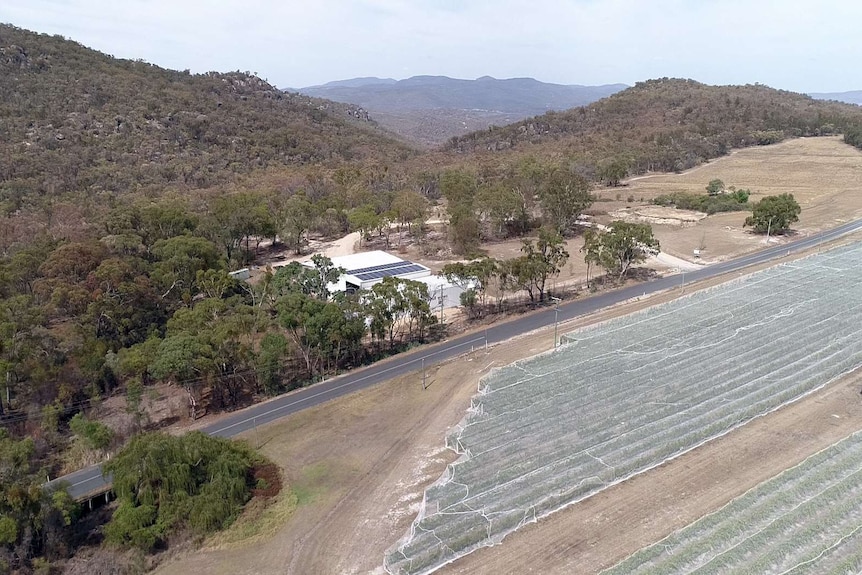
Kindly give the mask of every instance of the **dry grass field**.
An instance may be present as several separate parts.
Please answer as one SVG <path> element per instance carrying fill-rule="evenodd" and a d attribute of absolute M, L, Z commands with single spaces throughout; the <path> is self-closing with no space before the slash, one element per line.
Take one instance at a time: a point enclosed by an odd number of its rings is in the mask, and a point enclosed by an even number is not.
<path fill-rule="evenodd" d="M 800 221 L 792 227 L 796 235 L 809 235 L 862 216 L 862 153 L 835 137 L 794 139 L 771 146 L 747 148 L 680 174 L 662 174 L 634 178 L 627 187 L 598 191 L 601 196 L 615 200 L 595 203 L 594 208 L 609 212 L 627 208 L 634 209 L 646 205 L 657 196 L 674 192 L 705 193 L 708 182 L 716 178 L 728 185 L 752 190 L 751 203 L 770 195 L 792 193 L 802 208 Z M 654 225 L 654 231 L 666 253 L 692 260 L 693 249 L 703 247 L 703 259 L 707 262 L 721 261 L 764 247 L 764 238 L 751 234 L 743 225 L 747 212 L 735 212 L 710 216 L 688 225 Z M 615 201 L 618 193 L 623 201 Z M 635 202 L 625 201 L 631 196 Z M 777 242 L 784 238 L 772 238 Z"/>
<path fill-rule="evenodd" d="M 160 567 L 160 573 L 380 574 L 384 551 L 407 531 L 425 487 L 437 478 L 455 455 L 442 449 L 445 432 L 462 418 L 480 377 L 494 367 L 544 351 L 551 346 L 552 335 L 546 331 L 528 335 L 429 369 L 430 388 L 423 390 L 418 375 L 399 378 L 307 410 L 245 436 L 283 469 L 287 488 L 270 509 L 252 509 L 227 533 L 209 541 L 203 549 L 180 556 Z M 592 497 L 508 537 L 503 545 L 481 550 L 443 569 L 441 573 L 594 573 L 710 511 L 767 478 L 862 427 L 862 405 L 858 396 L 859 374 L 854 374 L 788 407 L 760 419 L 686 455 Z M 653 176 L 633 182 L 621 192 L 649 197 L 674 190 L 697 191 L 713 178 L 753 190 L 755 201 L 766 194 L 793 192 L 804 209 L 798 230 L 804 234 L 862 215 L 862 155 L 835 139 L 808 139 L 742 151 L 682 175 Z M 663 247 L 672 254 L 688 256 L 706 232 L 706 260 L 716 260 L 756 249 L 761 240 L 740 229 L 744 213 L 705 219 L 689 227 L 657 226 Z M 676 290 L 619 306 L 566 325 L 571 329 L 677 297 Z M 628 204 L 624 201 L 599 203 L 617 209 Z M 578 257 L 576 246 L 569 246 L 574 260 Z M 700 288 L 723 281 L 715 278 Z"/>

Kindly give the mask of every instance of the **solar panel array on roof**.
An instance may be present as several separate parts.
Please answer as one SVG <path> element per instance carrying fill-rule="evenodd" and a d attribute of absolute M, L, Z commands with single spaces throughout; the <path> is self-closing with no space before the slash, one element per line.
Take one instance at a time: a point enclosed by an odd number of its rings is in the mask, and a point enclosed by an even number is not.
<path fill-rule="evenodd" d="M 348 273 L 352 275 L 356 275 L 356 274 L 383 270 L 387 269 L 400 267 L 406 265 L 413 263 L 403 260 L 398 260 L 400 261 L 386 263 L 384 264 L 361 268 L 353 269 L 348 269 Z"/>
<path fill-rule="evenodd" d="M 351 271 L 350 275 L 354 276 L 363 281 L 368 281 L 381 278 L 406 274 L 427 270 L 424 266 L 407 261 L 400 262 Z"/>

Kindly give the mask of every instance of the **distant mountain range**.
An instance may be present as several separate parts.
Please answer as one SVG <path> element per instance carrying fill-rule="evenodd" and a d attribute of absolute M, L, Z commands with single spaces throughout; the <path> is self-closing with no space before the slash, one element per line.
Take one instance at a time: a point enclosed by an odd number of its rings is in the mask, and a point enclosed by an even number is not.
<path fill-rule="evenodd" d="M 853 104 L 862 105 L 862 90 L 856 90 L 858 91 L 853 91 L 829 93 L 810 93 L 809 95 L 815 99 L 824 100 L 831 100 Z"/>
<path fill-rule="evenodd" d="M 428 145 L 440 144 L 453 137 L 495 125 L 503 125 L 554 110 L 565 110 L 590 103 L 625 89 L 625 84 L 615 84 L 598 86 L 566 85 L 546 83 L 530 78 L 497 79 L 487 76 L 472 80 L 455 79 L 443 76 L 416 76 L 403 80 L 385 79 L 369 77 L 344 80 L 297 89 L 302 94 L 360 106 L 369 112 L 378 123 L 405 138 Z"/>

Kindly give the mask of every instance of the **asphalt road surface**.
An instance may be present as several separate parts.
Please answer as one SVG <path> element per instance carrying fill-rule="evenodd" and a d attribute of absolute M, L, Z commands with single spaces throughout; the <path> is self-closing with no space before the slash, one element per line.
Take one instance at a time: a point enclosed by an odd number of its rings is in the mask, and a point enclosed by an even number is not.
<path fill-rule="evenodd" d="M 459 355 L 475 347 L 493 344 L 554 324 L 556 314 L 559 322 L 579 317 L 636 297 L 651 294 L 693 282 L 736 271 L 793 253 L 803 251 L 846 234 L 862 229 L 862 220 L 856 220 L 812 236 L 779 246 L 772 247 L 728 261 L 707 266 L 699 270 L 669 276 L 588 298 L 561 304 L 555 314 L 553 308 L 520 317 L 488 327 L 485 333 L 474 333 L 460 336 L 376 363 L 372 365 L 290 393 L 236 412 L 202 429 L 207 434 L 223 437 L 230 437 L 305 409 L 403 374 L 411 373 L 421 368 L 423 360 L 429 366 Z M 110 478 L 103 477 L 100 465 L 95 465 L 49 481 L 48 487 L 65 483 L 71 496 L 79 500 L 91 495 L 105 492 L 110 484 Z"/>

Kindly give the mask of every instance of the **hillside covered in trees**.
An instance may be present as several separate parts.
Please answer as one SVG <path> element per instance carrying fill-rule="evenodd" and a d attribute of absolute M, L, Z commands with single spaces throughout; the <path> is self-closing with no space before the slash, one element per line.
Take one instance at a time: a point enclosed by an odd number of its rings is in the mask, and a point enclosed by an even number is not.
<path fill-rule="evenodd" d="M 730 86 L 710 86 L 691 80 L 665 78 L 638 83 L 633 87 L 589 105 L 562 112 L 552 112 L 503 127 L 494 127 L 450 140 L 444 149 L 459 154 L 507 151 L 511 154 L 561 154 L 577 164 L 582 171 L 593 175 L 598 166 L 615 159 L 625 165 L 630 175 L 650 171 L 680 171 L 725 154 L 733 148 L 774 143 L 789 137 L 824 135 L 842 132 L 846 127 L 862 121 L 862 108 L 842 103 L 818 101 L 804 95 L 770 88 L 762 85 Z"/>
<path fill-rule="evenodd" d="M 369 123 L 346 114 L 347 107 L 299 95 L 287 95 L 256 76 L 238 72 L 195 75 L 164 69 L 142 61 L 116 59 L 57 36 L 42 35 L 0 24 L 0 207 L 7 211 L 17 210 L 29 195 L 58 195 L 69 192 L 97 194 L 123 194 L 136 190 L 160 190 L 166 187 L 199 188 L 220 184 L 256 169 L 316 163 L 337 163 L 408 157 L 411 151 Z"/>

